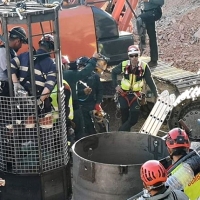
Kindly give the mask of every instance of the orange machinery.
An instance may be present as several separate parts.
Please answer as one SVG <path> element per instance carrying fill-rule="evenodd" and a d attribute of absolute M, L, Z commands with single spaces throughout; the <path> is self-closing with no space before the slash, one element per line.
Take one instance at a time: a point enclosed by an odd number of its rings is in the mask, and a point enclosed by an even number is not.
<path fill-rule="evenodd" d="M 73 4 L 69 6 L 63 7 L 63 9 L 59 11 L 60 34 L 61 44 L 61 50 L 63 55 L 68 55 L 70 61 L 75 61 L 78 57 L 82 56 L 86 56 L 91 57 L 94 52 L 99 52 L 110 58 L 110 63 L 112 64 L 117 63 L 127 58 L 127 50 L 128 46 L 134 44 L 133 34 L 124 30 L 127 30 L 133 15 L 132 14 L 129 7 L 126 4 L 125 0 L 118 0 L 114 2 L 114 8 L 111 14 L 100 8 L 89 4 L 89 2 L 85 5 L 81 5 Z M 53 31 L 53 27 L 49 26 L 48 22 L 44 22 L 41 24 L 37 23 L 33 25 L 32 29 L 33 35 L 41 34 Z M 35 36 L 34 39 L 34 47 L 37 48 L 38 46 L 38 42 L 41 36 Z M 137 5 L 138 0 L 129 0 L 134 10 Z M 98 3 L 100 7 L 105 7 L 105 5 Z M 125 11 L 123 11 L 123 15 L 121 15 L 122 11 L 125 6 Z M 26 51 L 25 47 L 20 51 Z M 26 29 L 26 25 L 22 25 L 25 29 Z M 8 27 L 9 30 L 12 27 Z"/>

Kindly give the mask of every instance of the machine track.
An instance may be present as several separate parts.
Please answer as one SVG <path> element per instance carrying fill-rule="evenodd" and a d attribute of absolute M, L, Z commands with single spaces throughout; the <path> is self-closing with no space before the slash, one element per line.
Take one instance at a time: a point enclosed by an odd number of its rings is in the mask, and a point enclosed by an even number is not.
<path fill-rule="evenodd" d="M 170 65 L 163 62 L 159 62 L 157 67 L 151 69 L 153 77 L 156 82 L 158 89 L 162 90 L 164 89 L 168 89 L 170 93 L 174 93 L 177 98 L 173 106 L 174 107 L 170 114 L 167 118 L 169 128 L 171 129 L 175 127 L 179 127 L 179 119 L 182 119 L 185 123 L 192 131 L 190 138 L 192 141 L 200 140 L 200 125 L 198 125 L 197 120 L 200 119 L 200 78 L 199 74 L 198 74 L 181 69 L 176 68 Z"/>
<path fill-rule="evenodd" d="M 200 139 L 200 126 L 198 123 L 198 119 L 200 119 L 200 98 L 199 96 L 196 100 L 192 101 L 192 99 L 182 101 L 180 104 L 173 109 L 170 117 L 168 121 L 169 128 L 171 129 L 179 126 L 178 120 L 181 119 L 185 122 L 185 123 L 192 131 L 190 135 L 190 139 L 193 141 L 199 141 Z"/>

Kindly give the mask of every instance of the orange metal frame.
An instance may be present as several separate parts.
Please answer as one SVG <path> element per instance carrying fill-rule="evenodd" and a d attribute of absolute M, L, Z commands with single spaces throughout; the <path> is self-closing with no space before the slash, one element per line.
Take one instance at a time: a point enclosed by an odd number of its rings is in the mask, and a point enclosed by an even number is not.
<path fill-rule="evenodd" d="M 127 30 L 131 32 L 133 28 L 132 25 L 131 20 L 133 16 L 133 14 L 131 10 L 127 4 L 126 5 L 126 0 L 114 0 L 115 7 L 112 13 L 113 18 L 118 22 L 119 30 L 122 31 L 127 31 Z M 129 2 L 133 9 L 134 10 L 136 9 L 138 2 L 138 0 L 129 0 Z M 123 9 L 125 5 L 125 11 L 123 14 Z"/>
<path fill-rule="evenodd" d="M 97 42 L 93 14 L 90 6 L 80 5 L 70 8 L 64 7 L 62 11 L 60 11 L 59 16 L 60 30 L 61 50 L 63 55 L 68 55 L 71 61 L 75 60 L 81 56 L 86 56 L 90 57 L 93 53 L 97 51 Z M 132 30 L 132 24 L 131 20 L 133 16 L 133 14 L 130 9 L 126 3 L 126 0 L 114 0 L 113 2 L 115 5 L 114 9 L 112 13 L 113 18 L 117 21 L 120 31 L 127 31 L 129 28 L 129 32 L 133 31 Z M 34 35 L 43 34 L 39 23 L 37 23 L 32 26 L 32 30 Z M 52 26 L 50 26 L 50 22 L 43 22 L 42 25 L 44 32 L 51 32 Z M 38 36 L 34 38 L 33 44 L 36 49 L 38 48 L 38 42 L 41 37 L 42 36 Z M 129 0 L 132 7 L 134 11 L 137 5 L 138 0 Z M 18 54 L 27 50 L 27 45 L 23 45 L 23 47 Z M 104 5 L 101 3 L 96 5 L 101 7 Z M 22 26 L 27 30 L 26 24 Z M 123 14 L 122 12 L 125 5 L 125 11 Z M 14 26 L 9 26 L 8 29 L 9 29 Z"/>

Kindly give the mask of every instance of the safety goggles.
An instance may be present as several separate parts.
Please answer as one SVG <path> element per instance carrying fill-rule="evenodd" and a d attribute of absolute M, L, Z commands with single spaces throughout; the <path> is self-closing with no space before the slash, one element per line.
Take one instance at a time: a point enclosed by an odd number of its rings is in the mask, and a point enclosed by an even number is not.
<path fill-rule="evenodd" d="M 134 57 L 138 57 L 138 54 L 130 54 L 129 57 L 133 58 Z"/>

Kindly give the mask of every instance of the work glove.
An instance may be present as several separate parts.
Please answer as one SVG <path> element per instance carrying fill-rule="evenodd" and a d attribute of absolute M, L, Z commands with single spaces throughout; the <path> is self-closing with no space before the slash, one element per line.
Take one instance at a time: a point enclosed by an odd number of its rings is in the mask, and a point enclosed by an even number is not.
<path fill-rule="evenodd" d="M 14 88 L 14 92 L 15 96 L 18 96 L 18 90 L 24 90 L 25 91 L 24 87 L 18 82 L 14 82 L 16 83 L 13 83 Z"/>
<path fill-rule="evenodd" d="M 84 87 L 84 92 L 87 96 L 88 95 L 92 92 L 92 89 L 89 87 L 85 88 Z"/>
<path fill-rule="evenodd" d="M 102 111 L 101 105 L 100 104 L 96 104 L 95 106 L 95 110 L 98 111 Z"/>

